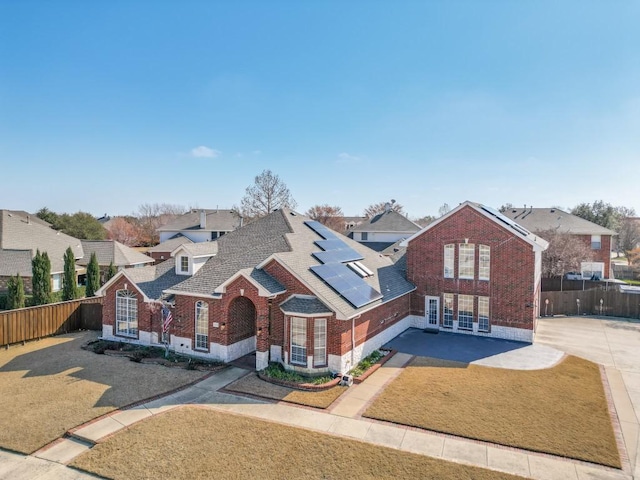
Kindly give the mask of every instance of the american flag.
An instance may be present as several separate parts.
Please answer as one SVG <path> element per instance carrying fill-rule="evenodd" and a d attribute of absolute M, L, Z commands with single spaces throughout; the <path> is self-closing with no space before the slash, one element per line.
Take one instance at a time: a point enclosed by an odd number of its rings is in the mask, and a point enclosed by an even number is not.
<path fill-rule="evenodd" d="M 168 330 L 173 318 L 171 311 L 167 306 L 164 306 L 162 310 L 164 322 L 163 320 L 163 333 L 166 333 Z"/>

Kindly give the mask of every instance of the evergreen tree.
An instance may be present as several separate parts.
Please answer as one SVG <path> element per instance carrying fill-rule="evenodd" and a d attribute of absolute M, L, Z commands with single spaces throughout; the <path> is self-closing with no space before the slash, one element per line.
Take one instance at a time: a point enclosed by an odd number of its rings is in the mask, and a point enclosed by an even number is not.
<path fill-rule="evenodd" d="M 106 276 L 105 281 L 108 281 L 115 276 L 117 272 L 117 268 L 116 267 L 113 263 L 113 261 L 112 261 L 109 266 L 108 269 Z"/>
<path fill-rule="evenodd" d="M 32 261 L 32 279 L 33 301 L 33 305 L 43 305 L 51 302 L 51 265 L 47 252 L 40 253 L 38 249 Z"/>
<path fill-rule="evenodd" d="M 86 292 L 86 296 L 89 297 L 95 296 L 95 292 L 99 289 L 100 285 L 100 274 L 99 267 L 95 251 L 91 255 L 90 261 L 87 268 Z"/>
<path fill-rule="evenodd" d="M 8 281 L 7 288 L 8 288 L 7 307 L 10 311 L 11 309 L 24 308 L 25 306 L 25 294 L 23 281 L 20 275 L 17 273 L 15 277 L 11 276 Z"/>
<path fill-rule="evenodd" d="M 64 268 L 63 285 L 62 300 L 67 301 L 76 299 L 78 295 L 77 279 L 75 269 L 75 257 L 71 247 L 68 247 L 64 255 Z"/>

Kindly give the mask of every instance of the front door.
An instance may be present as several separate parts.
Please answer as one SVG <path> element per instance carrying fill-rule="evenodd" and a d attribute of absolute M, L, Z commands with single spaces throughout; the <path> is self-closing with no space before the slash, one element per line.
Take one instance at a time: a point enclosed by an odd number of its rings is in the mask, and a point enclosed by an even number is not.
<path fill-rule="evenodd" d="M 425 308 L 427 323 L 427 328 L 438 329 L 439 327 L 439 306 L 440 298 L 436 297 L 426 296 L 426 303 Z"/>

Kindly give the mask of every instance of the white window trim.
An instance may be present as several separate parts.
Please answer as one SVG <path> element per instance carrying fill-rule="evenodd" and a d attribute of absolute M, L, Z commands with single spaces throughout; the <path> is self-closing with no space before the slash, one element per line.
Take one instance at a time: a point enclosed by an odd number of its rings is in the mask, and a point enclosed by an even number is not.
<path fill-rule="evenodd" d="M 208 312 L 208 304 L 203 301 L 197 301 L 195 304 L 195 319 L 194 323 L 195 331 L 195 350 L 209 350 L 209 345 L 208 336 L 209 331 Z"/>
<path fill-rule="evenodd" d="M 602 239 L 601 235 L 591 235 L 591 249 L 594 250 L 600 250 L 602 247 Z"/>
<path fill-rule="evenodd" d="M 290 362 L 293 364 L 302 365 L 306 367 L 307 363 L 307 319 L 299 317 L 291 317 L 290 322 Z M 304 340 L 304 344 L 294 344 L 294 339 L 302 334 Z"/>
<path fill-rule="evenodd" d="M 131 291 L 122 289 L 116 291 L 116 306 L 115 310 L 116 316 L 115 321 L 116 335 L 132 337 L 137 337 L 138 333 L 138 320 L 137 297 L 136 293 Z"/>
<path fill-rule="evenodd" d="M 478 277 L 479 280 L 490 280 L 491 251 L 490 246 L 484 245 L 479 245 L 479 249 L 478 254 L 479 258 Z"/>
<path fill-rule="evenodd" d="M 455 278 L 455 244 L 445 244 L 444 247 L 443 275 L 444 278 Z"/>
<path fill-rule="evenodd" d="M 470 295 L 458 295 L 458 328 L 462 330 L 473 330 L 474 306 L 474 297 Z M 462 303 L 467 303 L 468 300 L 470 300 L 470 308 L 469 310 L 461 308 Z M 463 311 L 467 311 L 471 313 L 469 314 L 462 315 Z"/>
<path fill-rule="evenodd" d="M 474 273 L 475 267 L 475 244 L 469 244 L 465 243 L 463 244 L 459 244 L 458 253 L 458 264 L 458 278 L 463 279 L 468 279 L 473 280 L 475 277 Z M 469 268 L 467 264 L 470 260 L 471 266 L 471 274 L 465 273 Z M 470 253 L 463 254 L 462 250 L 470 251 Z"/>
<path fill-rule="evenodd" d="M 314 367 L 327 366 L 327 320 L 324 318 L 316 318 L 314 321 Z"/>
<path fill-rule="evenodd" d="M 179 265 L 179 269 L 180 273 L 188 273 L 189 271 L 189 257 L 185 255 L 181 255 L 179 259 L 180 263 Z M 185 270 L 184 260 L 186 260 L 186 268 Z"/>
<path fill-rule="evenodd" d="M 454 294 L 445 293 L 443 296 L 443 309 L 442 326 L 446 328 L 453 328 L 454 312 L 454 304 L 455 298 Z M 450 299 L 450 313 L 447 313 L 447 299 Z"/>
<path fill-rule="evenodd" d="M 478 297 L 478 332 L 490 332 L 490 306 L 489 297 Z"/>

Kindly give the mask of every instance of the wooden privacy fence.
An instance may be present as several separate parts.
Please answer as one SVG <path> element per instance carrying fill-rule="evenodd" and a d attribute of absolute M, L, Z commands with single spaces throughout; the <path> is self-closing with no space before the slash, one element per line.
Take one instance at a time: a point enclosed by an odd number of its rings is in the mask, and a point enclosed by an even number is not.
<path fill-rule="evenodd" d="M 636 294 L 622 293 L 616 290 L 591 289 L 583 291 L 541 292 L 540 315 L 601 315 L 640 319 L 640 295 Z"/>
<path fill-rule="evenodd" d="M 101 322 L 102 298 L 89 298 L 14 310 L 0 312 L 0 345 L 7 345 L 41 338 L 57 334 L 66 333 L 82 329 L 99 329 Z"/>

